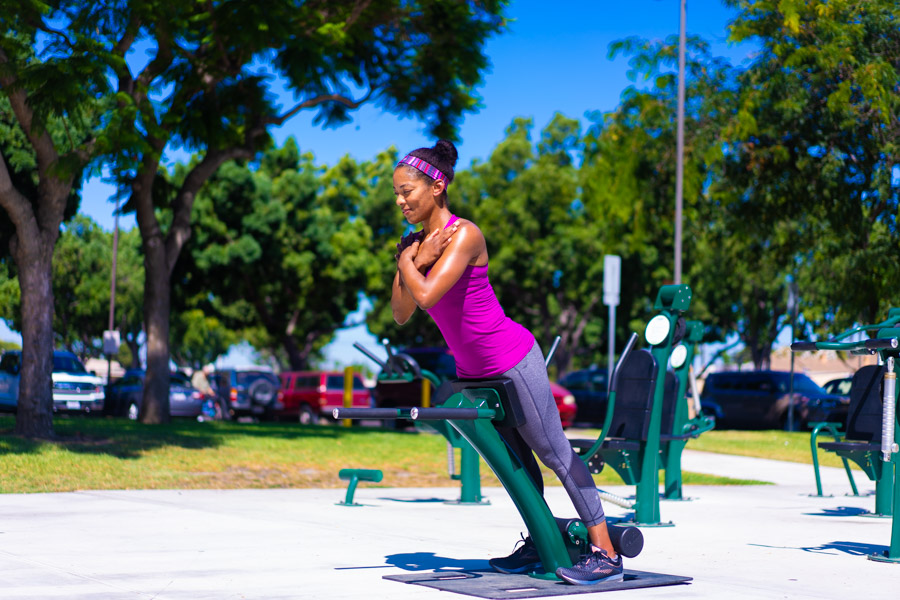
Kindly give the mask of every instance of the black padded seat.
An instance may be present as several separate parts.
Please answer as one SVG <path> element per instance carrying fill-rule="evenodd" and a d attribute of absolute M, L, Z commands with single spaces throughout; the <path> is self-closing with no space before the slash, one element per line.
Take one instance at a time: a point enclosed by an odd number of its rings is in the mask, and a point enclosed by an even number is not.
<path fill-rule="evenodd" d="M 868 365 L 859 369 L 854 375 L 851 382 L 850 401 L 845 429 L 845 440 L 866 442 L 880 446 L 882 434 L 883 390 L 882 382 L 884 369 L 883 365 Z"/>
<path fill-rule="evenodd" d="M 661 416 L 661 424 L 660 431 L 662 435 L 670 435 L 675 434 L 673 430 L 676 410 L 677 406 L 677 395 L 679 384 L 677 377 L 673 371 L 666 371 L 663 401 Z"/>
<path fill-rule="evenodd" d="M 818 446 L 824 450 L 838 452 L 877 452 L 881 450 L 883 398 L 883 365 L 868 365 L 859 369 L 852 377 L 847 420 L 844 425 L 845 431 L 844 441 L 834 442 L 819 442 Z"/>
<path fill-rule="evenodd" d="M 641 349 L 632 351 L 616 375 L 616 391 L 614 411 L 607 437 L 615 439 L 647 441 L 656 381 L 657 361 L 649 351 Z"/>

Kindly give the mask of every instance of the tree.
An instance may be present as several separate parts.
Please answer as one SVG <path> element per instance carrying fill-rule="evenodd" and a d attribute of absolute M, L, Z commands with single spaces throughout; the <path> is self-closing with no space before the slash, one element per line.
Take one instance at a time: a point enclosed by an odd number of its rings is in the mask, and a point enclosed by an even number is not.
<path fill-rule="evenodd" d="M 395 0 L 336 0 L 252 2 L 237 0 L 200 3 L 107 1 L 100 5 L 73 3 L 68 14 L 71 27 L 96 37 L 98 52 L 93 55 L 109 66 L 116 80 L 117 104 L 106 120 L 110 152 L 115 154 L 117 178 L 130 193 L 128 208 L 135 211 L 143 242 L 146 275 L 144 311 L 147 342 L 147 366 L 142 415 L 143 422 L 167 421 L 169 340 L 170 279 L 184 244 L 191 235 L 191 215 L 195 198 L 204 182 L 229 160 L 251 158 L 268 143 L 268 127 L 282 124 L 301 110 L 317 109 L 317 122 L 334 126 L 350 120 L 350 111 L 370 100 L 386 110 L 428 120 L 432 134 L 450 136 L 461 114 L 479 107 L 474 89 L 488 63 L 482 49 L 485 39 L 503 29 L 505 0 L 402 2 Z M 177 149 L 200 154 L 173 194 L 156 188 L 165 180 L 159 173 L 165 153 Z M 272 80 L 265 72 L 274 73 L 300 100 L 283 111 L 272 102 Z M 127 60 L 137 47 L 148 48 L 153 57 L 143 65 Z M 167 201 L 171 221 L 162 224 L 157 211 Z"/>
<path fill-rule="evenodd" d="M 488 162 L 474 165 L 459 177 L 460 214 L 472 217 L 485 234 L 490 258 L 490 278 L 506 314 L 531 330 L 547 352 L 556 334 L 562 338 L 554 360 L 560 375 L 568 370 L 573 357 L 585 348 L 595 348 L 602 336 L 602 287 L 596 284 L 601 280 L 603 247 L 602 222 L 592 222 L 584 214 L 577 163 L 584 151 L 579 122 L 557 114 L 542 132 L 536 144 L 531 138 L 532 121 L 517 118 L 506 131 L 506 138 L 493 151 Z"/>
<path fill-rule="evenodd" d="M 761 50 L 743 75 L 736 117 L 722 137 L 729 149 L 723 161 L 717 195 L 725 210 L 760 240 L 766 240 L 765 253 L 778 252 L 791 259 L 783 277 L 798 281 L 803 315 L 820 333 L 856 323 L 882 320 L 887 308 L 900 302 L 896 282 L 900 274 L 900 234 L 897 227 L 900 185 L 896 174 L 900 125 L 900 7 L 890 0 L 861 1 L 756 3 L 732 0 L 728 3 L 741 11 L 731 28 L 731 38 L 737 41 L 752 38 L 760 42 Z"/>
<path fill-rule="evenodd" d="M 624 343 L 631 331 L 640 331 L 652 312 L 652 304 L 661 285 L 672 282 L 674 270 L 674 240 L 678 39 L 675 35 L 663 40 L 624 39 L 611 45 L 610 56 L 629 55 L 630 77 L 636 84 L 624 90 L 620 104 L 610 113 L 592 115 L 594 123 L 585 136 L 584 160 L 580 170 L 581 200 L 588 223 L 601 223 L 603 252 L 622 256 L 621 300 L 617 309 L 617 345 Z M 727 61 L 713 56 L 708 43 L 691 35 L 687 41 L 685 95 L 685 136 L 683 236 L 684 282 L 692 286 L 693 296 L 690 318 L 702 320 L 712 338 L 732 330 L 735 325 L 731 311 L 741 304 L 741 298 L 732 294 L 722 303 L 719 292 L 725 282 L 741 278 L 741 270 L 715 270 L 716 277 L 707 276 L 715 266 L 721 246 L 708 240 L 708 228 L 718 222 L 717 206 L 709 200 L 708 188 L 719 153 L 720 130 L 729 117 L 735 85 L 734 74 Z M 598 288 L 602 281 L 595 279 L 593 284 Z"/>
<path fill-rule="evenodd" d="M 316 167 L 310 154 L 301 155 L 295 141 L 290 138 L 282 148 L 272 148 L 263 154 L 258 167 L 229 161 L 204 185 L 195 203 L 194 236 L 176 270 L 175 280 L 184 293 L 183 304 L 220 321 L 225 327 L 236 330 L 256 348 L 265 349 L 295 370 L 305 370 L 355 308 L 371 264 L 369 227 L 356 214 L 355 198 L 348 190 L 360 179 L 356 163 L 347 156 L 329 170 Z"/>
<path fill-rule="evenodd" d="M 102 352 L 101 334 L 108 325 L 113 238 L 112 233 L 104 231 L 87 216 L 77 215 L 65 225 L 56 245 L 52 273 L 54 346 L 63 346 L 85 358 L 99 356 Z M 142 293 L 142 279 L 132 275 L 141 270 L 137 232 L 124 232 L 119 243 L 116 303 L 117 322 L 127 339 L 133 339 L 140 330 L 140 301 Z M 1 304 L 3 318 L 16 330 L 22 330 L 22 308 L 15 266 L 10 264 Z"/>
<path fill-rule="evenodd" d="M 93 46 L 92 39 L 75 32 L 66 35 L 55 31 L 46 20 L 60 3 L 10 2 L 3 0 L 0 4 L 1 24 L 0 39 L 0 205 L 9 219 L 8 249 L 16 265 L 21 290 L 23 354 L 15 433 L 31 437 L 53 437 L 52 404 L 53 295 L 51 283 L 53 253 L 62 221 L 75 212 L 82 172 L 90 163 L 96 151 L 96 137 L 91 130 L 107 86 L 101 71 L 88 57 Z"/>

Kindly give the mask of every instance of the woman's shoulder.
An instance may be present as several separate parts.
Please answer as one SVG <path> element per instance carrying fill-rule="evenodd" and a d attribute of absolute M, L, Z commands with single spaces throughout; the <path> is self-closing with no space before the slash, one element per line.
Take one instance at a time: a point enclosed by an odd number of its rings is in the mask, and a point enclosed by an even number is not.
<path fill-rule="evenodd" d="M 464 230 L 469 233 L 476 234 L 483 238 L 483 235 L 479 227 L 471 220 L 462 218 L 458 218 L 454 225 L 458 226 L 460 231 Z"/>
<path fill-rule="evenodd" d="M 460 218 L 457 222 L 459 227 L 454 237 L 462 247 L 466 253 L 470 255 L 470 264 L 480 266 L 486 264 L 487 258 L 486 241 L 482 232 L 475 223 L 470 220 Z"/>

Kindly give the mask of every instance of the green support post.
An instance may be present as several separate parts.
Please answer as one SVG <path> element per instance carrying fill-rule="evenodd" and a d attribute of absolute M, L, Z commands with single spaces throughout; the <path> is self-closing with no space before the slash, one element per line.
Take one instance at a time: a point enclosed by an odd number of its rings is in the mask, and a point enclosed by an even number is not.
<path fill-rule="evenodd" d="M 892 521 L 890 545 L 886 552 L 868 556 L 872 561 L 900 563 L 900 523 L 897 518 L 900 514 L 900 454 L 897 450 L 897 445 L 900 441 L 900 418 L 898 418 L 898 388 L 894 387 L 894 446 L 890 455 L 890 460 L 883 461 L 881 465 L 886 472 L 893 474 L 892 499 Z M 882 350 L 880 355 L 884 361 L 893 358 L 895 369 L 900 368 L 900 349 Z M 879 330 L 877 336 L 881 338 L 896 337 L 900 336 L 900 328 L 892 327 Z M 899 309 L 892 309 L 888 317 L 900 317 Z M 876 494 L 878 490 L 876 486 Z"/>
<path fill-rule="evenodd" d="M 531 537 L 534 541 L 546 575 L 538 576 L 543 578 L 556 579 L 555 572 L 558 567 L 571 567 L 574 562 L 552 513 L 519 460 L 510 452 L 489 419 L 453 420 L 448 421 L 478 452 L 493 471 L 509 494 L 522 517 Z M 455 394 L 443 404 L 443 408 L 494 408 L 499 405 L 499 397 L 495 391 L 478 389 Z M 481 398 L 473 397 L 473 393 L 482 394 Z"/>
<path fill-rule="evenodd" d="M 696 350 L 696 345 L 702 340 L 703 332 L 702 322 L 690 320 L 687 324 L 687 331 L 682 342 L 685 354 L 683 361 L 674 371 L 678 382 L 675 411 L 673 421 L 673 431 L 667 433 L 677 435 L 683 433 L 684 426 L 689 421 L 686 395 L 690 369 Z M 688 440 L 672 440 L 663 445 L 662 459 L 664 466 L 664 484 L 663 499 L 668 500 L 684 500 L 681 470 L 681 456 Z"/>
<path fill-rule="evenodd" d="M 659 292 L 653 308 L 660 312 L 648 324 L 645 337 L 651 345 L 651 353 L 657 361 L 659 372 L 656 381 L 648 433 L 648 438 L 641 457 L 641 479 L 637 484 L 635 508 L 635 524 L 641 526 L 664 526 L 672 524 L 660 522 L 658 473 L 659 469 L 660 433 L 662 406 L 665 387 L 665 372 L 671 350 L 676 321 L 682 313 L 689 309 L 692 295 L 690 287 L 684 284 L 663 286 Z M 667 321 L 668 327 L 662 339 L 656 339 L 651 330 L 655 327 L 660 327 L 664 324 L 660 319 Z"/>

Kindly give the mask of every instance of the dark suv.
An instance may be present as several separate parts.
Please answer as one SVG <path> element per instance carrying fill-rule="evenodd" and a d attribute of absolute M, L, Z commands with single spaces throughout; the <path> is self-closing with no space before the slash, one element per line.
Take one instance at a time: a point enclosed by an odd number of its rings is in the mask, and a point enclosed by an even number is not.
<path fill-rule="evenodd" d="M 568 373 L 559 380 L 559 384 L 569 390 L 575 399 L 577 410 L 574 422 L 584 423 L 603 424 L 605 420 L 608 401 L 608 372 L 606 368 L 601 369 L 594 368 L 574 371 Z"/>
<path fill-rule="evenodd" d="M 243 416 L 249 416 L 265 418 L 272 418 L 273 414 L 280 406 L 280 379 L 271 371 L 260 369 L 224 369 L 215 371 L 209 382 L 219 397 L 226 401 L 227 411 L 224 418 L 235 418 Z"/>
<path fill-rule="evenodd" d="M 776 371 L 759 371 L 755 372 L 721 372 L 708 375 L 700 397 L 703 413 L 715 416 L 718 428 L 746 429 L 787 428 L 790 393 L 790 372 Z M 794 408 L 794 423 L 806 429 L 812 421 L 835 421 L 842 422 L 846 419 L 849 401 L 846 397 L 829 394 L 806 375 L 795 372 L 793 376 Z"/>

